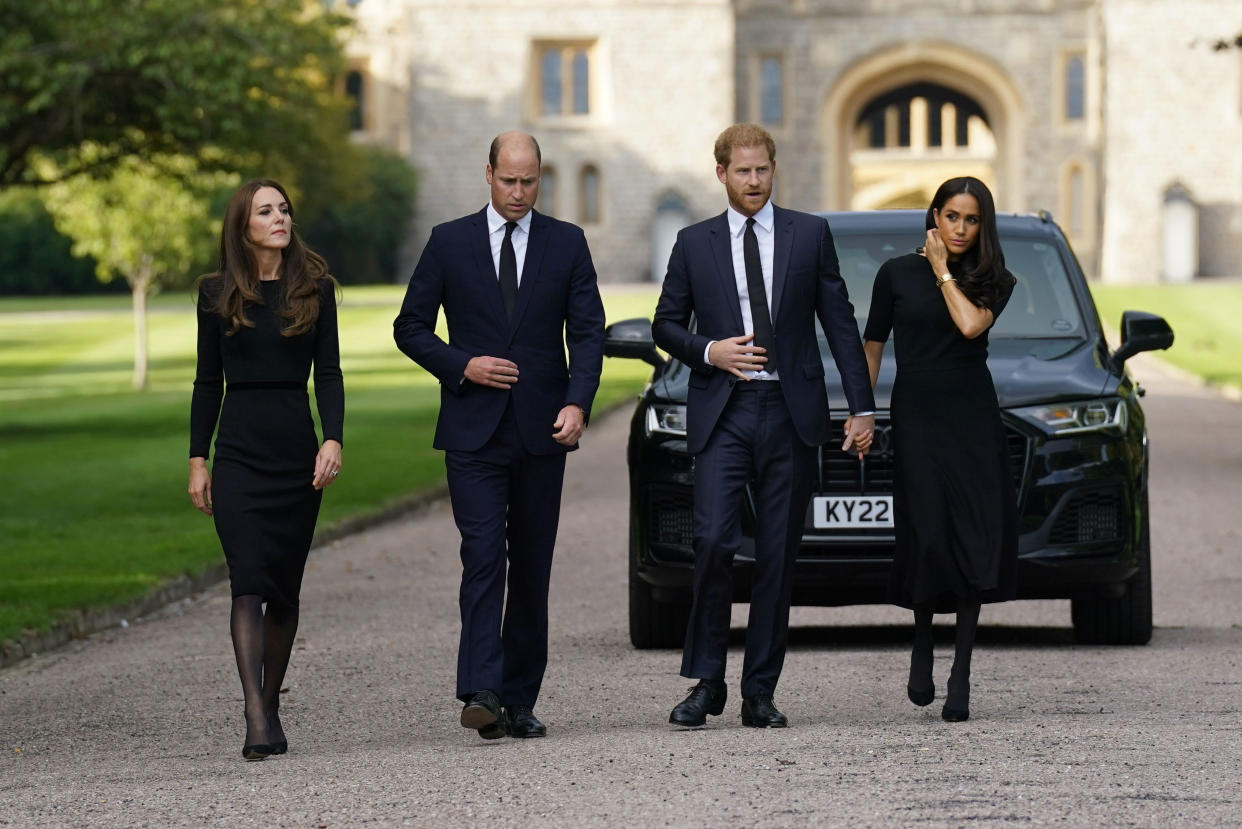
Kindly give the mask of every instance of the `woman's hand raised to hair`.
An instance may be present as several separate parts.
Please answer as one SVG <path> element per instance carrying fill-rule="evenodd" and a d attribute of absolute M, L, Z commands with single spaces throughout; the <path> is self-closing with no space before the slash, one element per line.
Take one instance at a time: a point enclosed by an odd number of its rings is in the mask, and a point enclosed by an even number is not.
<path fill-rule="evenodd" d="M 948 252 L 937 228 L 932 228 L 927 231 L 925 244 L 921 253 L 929 262 L 933 271 L 933 275 L 938 277 L 948 271 Z"/>

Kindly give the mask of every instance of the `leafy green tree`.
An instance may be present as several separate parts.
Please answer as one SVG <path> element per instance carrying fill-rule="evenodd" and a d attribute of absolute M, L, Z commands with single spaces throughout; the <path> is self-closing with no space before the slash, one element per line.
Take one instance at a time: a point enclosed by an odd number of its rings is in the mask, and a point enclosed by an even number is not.
<path fill-rule="evenodd" d="M 71 241 L 57 231 L 38 193 L 29 189 L 11 189 L 0 193 L 0 295 L 78 293 L 102 290 L 95 276 L 95 263 L 91 259 L 72 256 Z"/>
<path fill-rule="evenodd" d="M 363 146 L 356 148 L 356 157 L 349 165 L 354 172 L 349 186 L 329 200 L 314 197 L 305 210 L 299 202 L 300 229 L 307 242 L 329 262 L 335 276 L 343 282 L 354 284 L 388 282 L 409 274 L 397 274 L 399 255 L 414 208 L 416 181 L 415 171 L 404 158 L 382 148 Z M 329 181 L 309 182 L 302 184 L 327 193 L 340 190 Z M 320 169 L 315 177 L 335 173 L 333 169 Z"/>
<path fill-rule="evenodd" d="M 341 37 L 349 19 L 331 11 L 329 3 L 307 0 L 5 0 L 0 3 L 0 186 L 39 183 L 35 171 L 38 157 L 52 158 L 57 177 L 106 170 L 128 156 L 192 155 L 226 169 L 270 169 L 271 163 L 292 156 L 309 161 L 335 149 L 341 130 L 322 128 L 334 120 L 344 124 L 343 101 L 334 92 L 334 80 L 342 68 Z M 86 157 L 80 150 L 87 141 L 94 150 Z"/>
<path fill-rule="evenodd" d="M 138 390 L 147 386 L 148 341 L 146 313 L 146 297 L 164 285 L 189 282 L 193 266 L 210 258 L 210 249 L 220 233 L 211 209 L 213 195 L 238 184 L 237 175 L 201 172 L 193 159 L 183 156 L 161 156 L 148 160 L 129 155 L 116 161 L 108 177 L 77 175 L 48 187 L 44 198 L 59 231 L 73 240 L 73 253 L 95 258 L 97 277 L 107 283 L 119 275 L 125 279 L 132 293 L 135 340 L 133 384 Z M 89 160 L 92 156 L 88 146 L 82 156 Z"/>

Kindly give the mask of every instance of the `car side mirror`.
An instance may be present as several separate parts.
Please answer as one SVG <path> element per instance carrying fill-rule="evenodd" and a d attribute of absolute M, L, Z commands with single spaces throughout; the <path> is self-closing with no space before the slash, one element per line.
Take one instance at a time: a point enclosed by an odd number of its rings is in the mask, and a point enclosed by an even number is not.
<path fill-rule="evenodd" d="M 651 322 L 645 318 L 633 318 L 620 321 L 607 326 L 605 331 L 604 352 L 605 356 L 643 360 L 657 368 L 664 365 L 665 361 L 657 352 L 651 332 Z"/>
<path fill-rule="evenodd" d="M 1157 315 L 1139 311 L 1125 311 L 1122 316 L 1121 325 L 1121 344 L 1111 357 L 1119 365 L 1137 353 L 1154 350 L 1163 350 L 1168 348 L 1174 343 L 1174 332 L 1165 320 Z"/>

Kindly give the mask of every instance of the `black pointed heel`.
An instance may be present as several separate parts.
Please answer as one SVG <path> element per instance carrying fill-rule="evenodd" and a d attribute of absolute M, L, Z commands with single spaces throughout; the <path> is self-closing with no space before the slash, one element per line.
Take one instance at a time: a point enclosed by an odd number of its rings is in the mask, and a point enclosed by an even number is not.
<path fill-rule="evenodd" d="M 948 722 L 962 722 L 969 719 L 969 705 L 970 687 L 969 680 L 956 680 L 950 676 L 946 700 L 941 713 L 942 719 Z"/>

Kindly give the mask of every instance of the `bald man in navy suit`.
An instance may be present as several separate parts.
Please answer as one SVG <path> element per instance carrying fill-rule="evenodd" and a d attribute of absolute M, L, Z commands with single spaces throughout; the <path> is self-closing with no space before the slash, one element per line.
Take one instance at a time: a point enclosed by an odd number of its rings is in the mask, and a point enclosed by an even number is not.
<path fill-rule="evenodd" d="M 532 210 L 539 189 L 541 153 L 533 136 L 505 132 L 493 141 L 484 173 L 492 196 L 484 210 L 435 227 L 412 276 L 393 334 L 399 348 L 441 382 L 441 406 L 433 446 L 444 451 L 451 504 L 461 536 L 462 581 L 459 598 L 462 626 L 457 675 L 457 696 L 464 704 L 459 722 L 485 738 L 545 736 L 546 728 L 533 714 L 547 661 L 549 579 L 558 522 L 566 453 L 578 447 L 601 378 L 604 332 L 604 313 L 591 256 L 582 229 Z M 442 307 L 447 321 L 448 342 L 436 335 L 436 320 Z"/>

